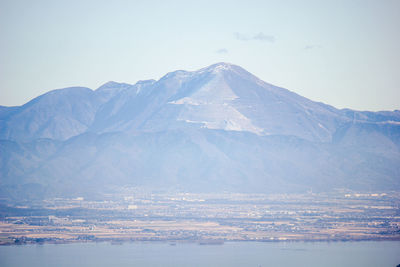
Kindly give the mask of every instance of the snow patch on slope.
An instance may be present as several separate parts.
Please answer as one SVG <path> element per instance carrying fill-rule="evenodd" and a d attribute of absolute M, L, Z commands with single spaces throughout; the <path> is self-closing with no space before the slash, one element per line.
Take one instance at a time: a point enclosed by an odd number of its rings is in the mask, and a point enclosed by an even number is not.
<path fill-rule="evenodd" d="M 234 107 L 233 102 L 238 97 L 225 82 L 222 76 L 218 75 L 191 95 L 167 103 L 177 105 L 184 105 L 177 119 L 179 121 L 183 121 L 189 123 L 195 123 L 202 124 L 202 128 L 215 129 L 220 129 L 230 131 L 246 131 L 261 135 L 266 134 L 264 130 L 253 125 L 250 119 L 245 116 Z M 224 66 L 216 66 L 219 67 L 224 68 Z"/>

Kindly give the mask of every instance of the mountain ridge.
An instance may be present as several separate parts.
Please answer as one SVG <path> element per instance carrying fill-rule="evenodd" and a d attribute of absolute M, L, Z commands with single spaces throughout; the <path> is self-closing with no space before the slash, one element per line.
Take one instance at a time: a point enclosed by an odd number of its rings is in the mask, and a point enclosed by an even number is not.
<path fill-rule="evenodd" d="M 326 104 L 309 100 L 289 90 L 266 83 L 240 67 L 229 63 L 220 62 L 196 71 L 186 71 L 180 70 L 168 73 L 157 81 L 153 80 L 139 81 L 133 85 L 111 81 L 106 83 L 94 90 L 84 87 L 71 87 L 53 90 L 35 98 L 21 106 L 15 107 L 3 107 L 0 111 L 0 138 L 4 139 L 21 140 L 32 140 L 39 137 L 46 138 L 51 138 L 59 140 L 64 140 L 77 134 L 83 133 L 86 130 L 99 130 L 99 119 L 96 120 L 97 113 L 104 113 L 104 105 L 120 94 L 120 98 L 134 98 L 144 88 L 154 87 L 159 88 L 161 86 L 177 88 L 182 83 L 194 76 L 201 76 L 213 74 L 218 76 L 222 72 L 229 73 L 223 77 L 221 83 L 229 80 L 232 84 L 238 81 L 232 81 L 232 72 L 242 76 L 256 84 L 260 84 L 265 89 L 274 92 L 268 97 L 274 97 L 276 101 L 272 104 L 278 104 L 281 98 L 286 98 L 294 102 L 297 107 L 297 113 L 302 107 L 307 114 L 310 104 L 315 108 L 319 108 L 324 110 L 324 112 L 332 113 L 333 117 L 341 117 L 341 120 L 352 120 L 357 113 L 358 120 L 367 121 L 373 121 L 365 114 L 370 114 L 374 115 L 381 114 L 381 121 L 389 117 L 395 122 L 400 120 L 400 111 L 391 111 L 369 112 L 356 111 L 349 109 L 344 109 L 340 110 Z M 51 134 L 50 130 L 35 134 L 33 133 L 25 138 L 12 133 L 17 131 L 21 132 L 22 129 L 13 130 L 13 125 L 9 122 L 7 116 L 3 115 L 6 118 L 2 118 L 1 114 L 12 114 L 8 116 L 16 116 L 24 110 L 31 106 L 52 95 L 58 97 L 62 97 L 66 94 L 70 94 L 78 90 L 85 90 L 87 94 L 92 94 L 90 103 L 81 103 L 92 107 L 87 107 L 82 110 L 82 113 L 96 113 L 82 123 L 79 119 L 77 123 L 74 115 L 68 120 L 69 124 L 74 123 L 77 129 L 73 132 L 65 135 L 55 134 Z M 176 100 L 167 101 L 171 104 L 188 104 L 196 105 L 196 103 L 190 103 L 191 98 L 183 99 L 179 102 L 179 95 L 172 95 Z M 221 121 L 214 122 L 210 122 L 212 128 L 224 128 Z M 226 129 L 234 128 L 235 121 L 231 124 L 225 119 L 228 125 Z M 32 123 L 27 121 L 19 121 L 14 124 L 18 125 Z M 257 126 L 251 128 L 256 132 L 261 132 L 267 129 L 261 129 L 257 130 Z M 317 125 L 322 128 L 329 128 L 322 124 L 319 120 Z M 108 126 L 109 131 L 118 128 L 117 126 Z M 249 92 L 241 92 L 241 97 L 245 97 Z M 50 121 L 46 121 L 38 124 L 52 124 Z M 242 104 L 242 111 L 248 114 L 249 110 L 244 109 Z M 239 98 L 234 94 L 231 90 L 231 97 Z M 120 101 L 129 103 L 130 99 L 121 100 Z M 26 125 L 21 128 L 28 128 L 33 126 Z M 331 137 L 321 136 L 320 138 L 326 139 Z M 207 77 L 204 79 L 213 79 L 213 77 Z M 291 134 L 290 131 L 288 133 L 282 132 L 282 134 Z M 251 92 L 256 95 L 260 92 Z M 301 106 L 306 102 L 306 107 Z M 52 103 L 44 103 L 44 105 L 48 105 Z M 271 110 L 263 111 L 264 112 L 271 112 Z M 153 92 L 155 88 L 150 88 Z M 236 112 L 236 107 L 232 112 Z M 113 111 L 109 113 L 113 116 Z M 197 121 L 188 119 L 187 121 Z M 61 106 L 55 108 L 61 109 Z M 186 119 L 180 118 L 181 121 Z M 114 106 L 114 114 L 116 107 Z M 200 120 L 196 122 L 202 123 Z M 278 112 L 274 109 L 273 112 Z M 119 124 L 124 123 L 120 121 Z M 308 123 L 304 121 L 301 123 Z M 78 101 L 83 99 L 77 99 Z M 206 83 L 206 81 L 201 82 Z"/>
<path fill-rule="evenodd" d="M 265 82 L 238 66 L 227 63 L 218 63 L 195 71 L 180 70 L 168 73 L 158 80 L 137 81 L 134 85 L 109 81 L 95 90 L 83 87 L 76 87 L 53 90 L 17 107 L 0 107 L 0 197 L 17 198 L 27 194 L 32 197 L 59 196 L 79 194 L 96 194 L 116 187 L 131 186 L 153 186 L 157 188 L 177 188 L 183 190 L 213 191 L 218 190 L 257 192 L 316 190 L 330 190 L 334 188 L 347 188 L 355 190 L 367 190 L 372 187 L 377 190 L 400 189 L 400 110 L 375 112 L 340 109 L 308 99 L 288 90 Z"/>

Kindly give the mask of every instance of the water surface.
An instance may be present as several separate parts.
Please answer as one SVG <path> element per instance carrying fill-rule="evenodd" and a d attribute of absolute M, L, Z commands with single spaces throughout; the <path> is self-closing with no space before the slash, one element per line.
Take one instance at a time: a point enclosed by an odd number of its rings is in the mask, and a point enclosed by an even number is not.
<path fill-rule="evenodd" d="M 168 243 L 154 242 L 145 243 L 141 242 L 116 245 L 108 243 L 83 243 L 54 245 L 56 244 L 10 246 L 0 246 L 0 266 L 28 266 L 32 267 L 47 266 L 55 266 L 59 267 L 68 266 L 188 266 L 263 266 L 330 267 L 372 267 L 397 266 L 400 262 L 400 242 L 370 242 L 273 242 L 269 243 L 257 242 L 229 242 L 222 245 L 200 245 L 193 243 L 177 244 L 173 246 Z"/>

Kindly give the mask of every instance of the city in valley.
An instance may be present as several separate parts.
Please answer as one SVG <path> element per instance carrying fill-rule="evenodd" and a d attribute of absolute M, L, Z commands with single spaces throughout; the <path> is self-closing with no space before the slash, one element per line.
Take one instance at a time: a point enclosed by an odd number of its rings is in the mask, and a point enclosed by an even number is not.
<path fill-rule="evenodd" d="M 0 207 L 0 245 L 15 244 L 89 242 L 109 241 L 116 244 L 128 241 L 166 241 L 173 245 L 180 242 L 195 242 L 201 244 L 221 244 L 226 241 L 345 241 L 368 240 L 400 240 L 400 192 L 390 192 L 359 193 L 343 190 L 330 193 L 280 194 L 200 193 L 170 192 L 157 192 L 135 188 L 126 188 L 117 194 L 105 195 L 101 198 L 89 200 L 82 197 L 70 198 L 58 198 L 34 201 L 12 205 L 3 203 Z"/>

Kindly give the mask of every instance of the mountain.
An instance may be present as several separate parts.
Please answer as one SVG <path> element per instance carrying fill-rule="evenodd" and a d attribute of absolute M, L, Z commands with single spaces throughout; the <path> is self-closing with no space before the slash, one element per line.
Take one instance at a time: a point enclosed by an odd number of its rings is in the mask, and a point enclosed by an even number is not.
<path fill-rule="evenodd" d="M 312 101 L 288 90 L 264 82 L 242 68 L 228 63 L 219 63 L 199 70 L 190 72 L 181 70 L 169 73 L 157 81 L 151 80 L 140 81 L 133 85 L 123 83 L 109 82 L 94 91 L 88 88 L 76 87 L 51 91 L 19 107 L 0 107 L 0 196 L 11 199 L 74 195 L 93 195 L 125 186 L 144 186 L 154 188 L 197 191 L 289 192 L 309 190 L 324 191 L 340 188 L 356 190 L 383 190 L 400 189 L 400 111 L 364 112 L 347 109 L 340 110 L 328 105 Z"/>

